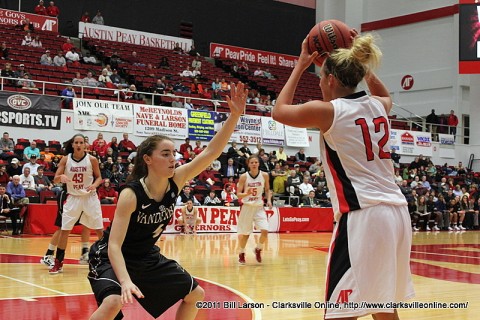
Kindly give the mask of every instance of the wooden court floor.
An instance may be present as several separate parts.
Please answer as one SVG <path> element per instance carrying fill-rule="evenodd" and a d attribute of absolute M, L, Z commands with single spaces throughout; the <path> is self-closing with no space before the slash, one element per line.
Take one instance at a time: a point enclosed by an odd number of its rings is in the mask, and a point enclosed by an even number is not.
<path fill-rule="evenodd" d="M 205 309 L 199 312 L 197 319 L 276 319 L 323 319 L 323 310 L 314 307 L 316 301 L 323 301 L 326 263 L 326 252 L 331 233 L 282 233 L 284 234 L 269 234 L 262 265 L 256 262 L 253 254 L 254 241 L 251 236 L 247 249 L 247 264 L 241 267 L 237 262 L 237 239 L 236 234 L 164 235 L 158 243 L 165 255 L 176 260 L 193 275 L 197 278 L 206 291 Z M 97 308 L 86 277 L 88 267 L 77 264 L 81 245 L 79 236 L 71 236 L 66 255 L 67 259 L 63 274 L 49 275 L 45 266 L 38 263 L 46 248 L 50 237 L 33 237 L 25 236 L 13 238 L 3 234 L 0 238 L 0 319 L 86 319 Z M 414 234 L 411 265 L 417 297 L 409 301 L 446 303 L 451 309 L 412 308 L 399 310 L 400 319 L 450 319 L 455 320 L 480 319 L 480 231 L 461 232 L 418 232 Z M 153 319 L 135 303 L 124 308 L 125 319 Z M 276 302 L 311 303 L 312 307 L 293 309 L 273 307 Z M 160 319 L 174 319 L 174 307 Z M 245 304 L 260 307 L 255 309 L 237 308 Z"/>

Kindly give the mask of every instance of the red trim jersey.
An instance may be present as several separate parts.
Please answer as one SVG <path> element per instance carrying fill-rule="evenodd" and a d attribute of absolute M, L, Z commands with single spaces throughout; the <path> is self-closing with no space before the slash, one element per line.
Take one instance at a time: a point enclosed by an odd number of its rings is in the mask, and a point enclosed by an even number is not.
<path fill-rule="evenodd" d="M 334 107 L 334 117 L 331 127 L 325 133 L 321 133 L 320 144 L 321 154 L 336 220 L 339 221 L 341 214 L 383 203 L 397 205 L 406 205 L 406 201 L 398 186 L 394 182 L 394 171 L 393 164 L 390 158 L 390 130 L 388 116 L 384 107 L 381 102 L 362 91 L 343 98 L 336 99 L 331 101 Z"/>
<path fill-rule="evenodd" d="M 245 191 L 249 189 L 253 189 L 252 194 L 245 197 L 242 200 L 243 205 L 252 205 L 263 206 L 263 197 L 265 182 L 265 180 L 262 174 L 262 171 L 259 171 L 256 177 L 251 176 L 250 172 L 246 172 Z"/>
<path fill-rule="evenodd" d="M 82 159 L 78 161 L 73 159 L 73 154 L 68 154 L 64 174 L 72 181 L 67 183 L 67 190 L 70 195 L 77 196 L 84 196 L 90 194 L 86 189 L 88 186 L 92 185 L 94 181 L 94 177 L 93 168 L 88 153 L 85 153 L 85 155 Z"/>

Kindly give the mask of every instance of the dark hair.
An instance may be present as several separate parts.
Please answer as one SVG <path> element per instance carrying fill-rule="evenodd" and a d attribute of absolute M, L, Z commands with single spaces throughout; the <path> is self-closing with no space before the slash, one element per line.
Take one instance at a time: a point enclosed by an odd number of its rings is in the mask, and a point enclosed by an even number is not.
<path fill-rule="evenodd" d="M 140 179 L 140 178 L 148 176 L 148 168 L 144 160 L 144 155 L 151 156 L 154 150 L 161 141 L 168 140 L 172 142 L 174 141 L 167 136 L 161 135 L 155 135 L 147 138 L 138 146 L 137 151 L 137 155 L 134 162 L 134 168 L 132 172 L 127 179 L 127 182 Z"/>
<path fill-rule="evenodd" d="M 72 145 L 76 137 L 82 137 L 84 140 L 85 143 L 85 136 L 82 134 L 75 134 L 72 138 L 68 140 L 63 143 L 64 150 L 65 155 L 67 155 L 71 153 L 74 153 L 74 149 Z"/>
<path fill-rule="evenodd" d="M 43 170 L 46 168 L 43 166 L 39 166 L 37 169 L 37 171 L 39 170 Z"/>

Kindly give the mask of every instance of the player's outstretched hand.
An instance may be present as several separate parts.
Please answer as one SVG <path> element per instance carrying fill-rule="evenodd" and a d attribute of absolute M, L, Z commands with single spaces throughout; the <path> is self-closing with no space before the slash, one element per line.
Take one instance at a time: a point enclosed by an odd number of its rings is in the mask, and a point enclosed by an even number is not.
<path fill-rule="evenodd" d="M 238 84 L 231 83 L 230 96 L 226 95 L 227 102 L 229 106 L 231 114 L 239 116 L 244 113 L 246 105 L 246 100 L 248 96 L 248 90 L 244 89 L 244 85 L 242 82 L 238 82 Z"/>
<path fill-rule="evenodd" d="M 132 282 L 131 281 L 127 281 L 122 284 L 121 289 L 121 300 L 122 304 L 131 303 L 133 303 L 133 294 L 138 298 L 144 298 L 144 296 L 137 286 Z"/>

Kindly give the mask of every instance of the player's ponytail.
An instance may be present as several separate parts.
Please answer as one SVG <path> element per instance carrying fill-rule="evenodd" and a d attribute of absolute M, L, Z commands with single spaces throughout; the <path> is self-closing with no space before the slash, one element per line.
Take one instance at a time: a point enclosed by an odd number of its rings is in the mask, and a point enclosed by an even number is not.
<path fill-rule="evenodd" d="M 383 53 L 380 50 L 375 44 L 375 40 L 372 34 L 368 34 L 361 36 L 357 36 L 354 40 L 351 48 L 345 49 L 337 49 L 327 58 L 324 65 L 325 74 L 333 74 L 342 86 L 350 88 L 356 88 L 358 84 L 362 80 L 369 70 L 374 68 L 379 65 Z"/>

